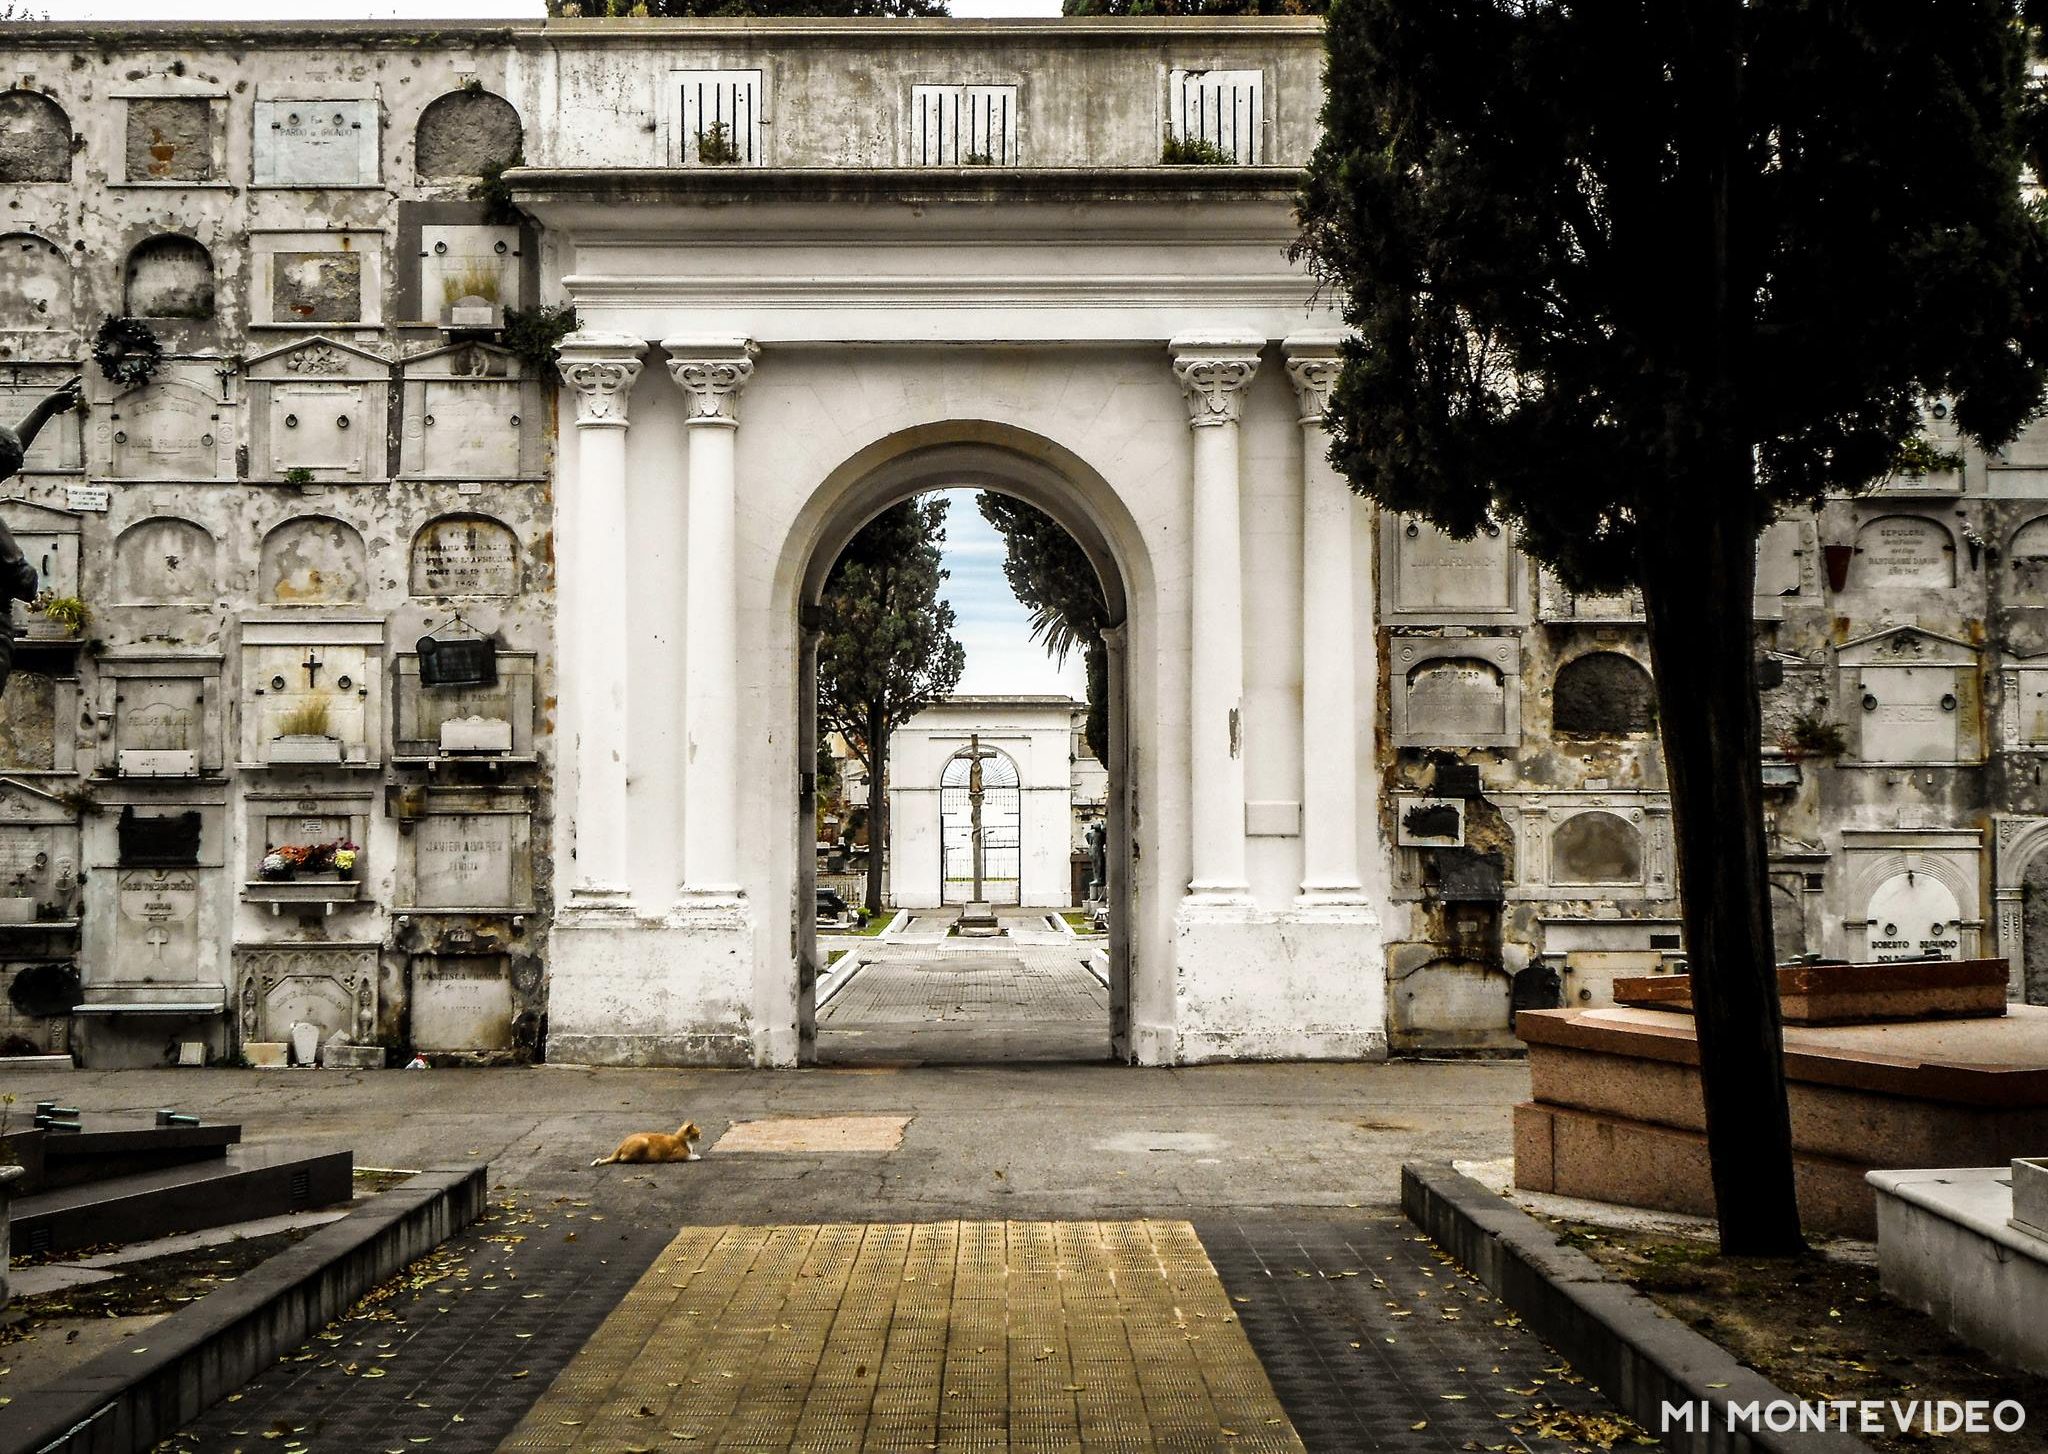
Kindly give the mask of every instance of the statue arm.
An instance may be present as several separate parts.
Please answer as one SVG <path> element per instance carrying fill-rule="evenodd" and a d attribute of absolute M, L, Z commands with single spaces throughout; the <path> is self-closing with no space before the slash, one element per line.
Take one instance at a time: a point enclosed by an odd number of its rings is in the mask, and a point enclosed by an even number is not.
<path fill-rule="evenodd" d="M 42 399 L 35 405 L 16 431 L 20 446 L 24 453 L 30 448 L 36 436 L 50 419 L 74 409 L 80 402 L 81 379 L 75 376 L 56 391 Z"/>

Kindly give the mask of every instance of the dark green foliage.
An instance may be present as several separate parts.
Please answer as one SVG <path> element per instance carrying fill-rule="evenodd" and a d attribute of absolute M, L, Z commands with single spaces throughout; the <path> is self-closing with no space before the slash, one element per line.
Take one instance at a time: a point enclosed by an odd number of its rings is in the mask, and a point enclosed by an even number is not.
<path fill-rule="evenodd" d="M 882 512 L 851 540 L 829 574 L 821 603 L 817 674 L 820 732 L 838 731 L 868 771 L 872 824 L 866 906 L 871 913 L 882 908 L 881 879 L 887 836 L 886 772 L 889 734 L 913 715 L 954 691 L 964 668 L 965 650 L 954 638 L 955 611 L 937 592 L 949 575 L 940 564 L 948 500 L 938 497 L 905 501 Z"/>
<path fill-rule="evenodd" d="M 1108 763 L 1107 652 L 1100 633 L 1110 623 L 1100 581 L 1086 554 L 1065 529 L 1039 509 L 1013 497 L 984 491 L 977 494 L 978 509 L 1006 541 L 1005 577 L 1016 597 L 1031 613 L 1031 634 L 1061 663 L 1077 646 L 1082 652 L 1086 675 L 1087 711 L 1084 734 L 1088 747 L 1100 763 Z"/>
<path fill-rule="evenodd" d="M 566 18 L 707 18 L 730 17 L 791 18 L 910 18 L 948 15 L 947 0 L 786 0 L 680 0 L 575 0 L 547 0 L 548 15 Z"/>
<path fill-rule="evenodd" d="M 1866 487 L 1910 457 L 1925 394 L 1947 393 L 1962 431 L 1987 445 L 2010 439 L 2035 409 L 2044 385 L 2043 231 L 2017 186 L 2024 147 L 2037 128 L 2024 91 L 2026 39 L 2009 0 L 1857 5 L 1813 0 L 1340 0 L 1331 13 L 1324 135 L 1303 193 L 1301 254 L 1340 295 L 1355 333 L 1331 406 L 1332 460 L 1363 494 L 1469 537 L 1489 516 L 1514 522 L 1522 545 L 1576 589 L 1642 587 L 1674 810 L 1710 1148 L 1724 1249 L 1774 1253 L 1798 1247 L 1766 876 L 1751 613 L 1755 535 L 1785 505 Z"/>
<path fill-rule="evenodd" d="M 483 219 L 488 225 L 515 226 L 526 220 L 524 212 L 516 205 L 510 184 L 506 182 L 503 174 L 508 169 L 525 165 L 523 155 L 516 155 L 508 161 L 492 161 L 484 164 L 478 181 L 469 188 L 469 197 L 483 203 Z"/>
<path fill-rule="evenodd" d="M 505 347 L 543 377 L 556 366 L 558 345 L 578 327 L 574 305 L 542 305 L 526 309 L 510 309 L 505 312 L 502 340 Z"/>
<path fill-rule="evenodd" d="M 1163 138 L 1160 162 L 1169 165 L 1230 165 L 1234 160 L 1231 154 L 1213 142 L 1201 137 L 1178 137 L 1169 132 Z"/>

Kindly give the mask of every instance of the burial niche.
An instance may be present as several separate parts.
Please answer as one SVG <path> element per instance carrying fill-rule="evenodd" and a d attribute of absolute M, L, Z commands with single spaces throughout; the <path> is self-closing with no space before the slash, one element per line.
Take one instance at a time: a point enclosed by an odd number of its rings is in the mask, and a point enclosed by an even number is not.
<path fill-rule="evenodd" d="M 205 182 L 215 178 L 213 100 L 203 96 L 156 96 L 131 98 L 127 103 L 126 154 L 126 180 L 133 182 Z"/>
<path fill-rule="evenodd" d="M 522 125 L 516 110 L 504 98 L 480 89 L 454 92 L 438 97 L 423 110 L 416 128 L 415 145 L 416 172 L 422 177 L 472 177 L 481 175 L 488 167 L 508 165 L 521 153 Z"/>
<path fill-rule="evenodd" d="M 165 233 L 142 241 L 130 253 L 126 273 L 125 311 L 130 317 L 172 319 L 211 319 L 215 310 L 214 264 L 209 250 L 197 240 L 181 234 Z"/>
<path fill-rule="evenodd" d="M 56 745 L 58 706 L 57 680 L 40 672 L 16 670 L 9 676 L 0 699 L 0 768 L 30 771 L 48 771 L 57 769 Z"/>
<path fill-rule="evenodd" d="M 134 523 L 118 536 L 115 545 L 116 599 L 125 603 L 192 603 L 210 601 L 216 594 L 217 545 L 212 536 L 196 523 L 173 517 L 154 517 Z"/>
<path fill-rule="evenodd" d="M 519 540 L 508 527 L 494 519 L 479 515 L 450 515 L 428 522 L 413 540 L 410 564 L 410 592 L 416 596 L 512 596 L 520 590 Z"/>
<path fill-rule="evenodd" d="M 1870 959 L 1874 962 L 1961 958 L 1961 930 L 1957 898 L 1949 887 L 1925 871 L 1908 869 L 1885 880 L 1871 896 L 1867 910 Z"/>
<path fill-rule="evenodd" d="M 1876 518 L 1861 526 L 1855 541 L 1857 553 L 1850 585 L 1859 588 L 1929 587 L 1951 588 L 1955 583 L 1955 545 L 1948 531 L 1940 522 L 1922 516 L 1895 515 Z"/>
<path fill-rule="evenodd" d="M 1641 883 L 1643 879 L 1643 852 L 1641 835 L 1634 826 L 1616 814 L 1602 811 L 1576 813 L 1558 826 L 1551 836 L 1552 883 L 1580 885 Z"/>
<path fill-rule="evenodd" d="M 2016 604 L 2048 605 L 2048 515 L 2025 522 L 2012 536 L 2007 553 L 2011 578 L 2011 595 Z"/>
<path fill-rule="evenodd" d="M 1502 673 L 1493 664 L 1477 658 L 1443 657 L 1424 661 L 1408 673 L 1406 725 L 1411 736 L 1450 741 L 1473 735 L 1492 736 L 1507 731 L 1505 684 Z"/>
<path fill-rule="evenodd" d="M 1553 686 L 1553 726 L 1558 735 L 1577 737 L 1601 737 L 1647 732 L 1654 729 L 1654 686 L 1649 673 L 1631 658 L 1616 652 L 1595 651 L 1575 658 L 1558 669 Z"/>
<path fill-rule="evenodd" d="M 47 239 L 28 233 L 12 233 L 0 238 L 0 327 L 24 330 L 60 330 L 70 328 L 74 313 L 71 294 L 71 271 L 60 249 Z"/>
<path fill-rule="evenodd" d="M 262 545 L 259 572 L 259 587 L 262 600 L 283 605 L 348 604 L 364 602 L 367 594 L 366 550 L 361 535 L 345 522 L 326 516 L 307 516 L 286 521 L 267 534 Z"/>
<path fill-rule="evenodd" d="M 18 89 L 0 93 L 0 183 L 68 182 L 71 170 L 72 132 L 68 116 L 57 103 L 40 93 Z"/>

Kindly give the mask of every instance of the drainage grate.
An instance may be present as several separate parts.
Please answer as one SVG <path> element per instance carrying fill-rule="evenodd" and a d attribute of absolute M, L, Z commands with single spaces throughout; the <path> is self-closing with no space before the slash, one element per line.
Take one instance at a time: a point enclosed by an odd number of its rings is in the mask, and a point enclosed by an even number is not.
<path fill-rule="evenodd" d="M 302 1169 L 291 1173 L 289 1185 L 289 1200 L 294 1204 L 304 1203 L 310 1196 L 310 1172 Z"/>
<path fill-rule="evenodd" d="M 51 1244 L 51 1230 L 47 1227 L 37 1227 L 30 1231 L 21 1252 L 32 1255 L 47 1252 Z"/>

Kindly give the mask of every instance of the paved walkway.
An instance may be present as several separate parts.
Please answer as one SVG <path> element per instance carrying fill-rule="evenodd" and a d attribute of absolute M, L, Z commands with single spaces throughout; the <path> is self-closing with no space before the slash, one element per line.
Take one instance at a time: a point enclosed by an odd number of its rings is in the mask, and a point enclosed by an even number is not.
<path fill-rule="evenodd" d="M 1042 946 L 996 938 L 883 943 L 870 950 L 852 979 L 818 1014 L 819 1061 L 840 1064 L 949 1064 L 1014 1061 L 1106 1061 L 1110 1054 L 1108 991 L 1086 966 L 1091 946 L 1075 940 Z"/>

